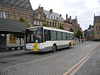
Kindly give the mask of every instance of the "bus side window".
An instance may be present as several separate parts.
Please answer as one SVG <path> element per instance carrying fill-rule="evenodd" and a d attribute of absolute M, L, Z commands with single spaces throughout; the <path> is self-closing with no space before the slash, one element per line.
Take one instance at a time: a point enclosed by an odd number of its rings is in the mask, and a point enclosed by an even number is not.
<path fill-rule="evenodd" d="M 70 38 L 69 33 L 66 33 L 66 40 L 69 40 Z"/>
<path fill-rule="evenodd" d="M 57 40 L 57 32 L 55 31 L 51 31 L 51 40 Z"/>
<path fill-rule="evenodd" d="M 61 32 L 57 32 L 57 40 L 61 40 L 62 39 L 61 34 Z"/>
<path fill-rule="evenodd" d="M 45 41 L 50 40 L 51 34 L 49 30 L 44 30 L 44 37 Z"/>

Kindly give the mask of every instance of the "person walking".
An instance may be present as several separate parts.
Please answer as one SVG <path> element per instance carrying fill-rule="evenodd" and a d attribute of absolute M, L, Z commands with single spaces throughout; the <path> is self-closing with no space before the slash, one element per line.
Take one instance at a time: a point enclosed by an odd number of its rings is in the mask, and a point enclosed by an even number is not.
<path fill-rule="evenodd" d="M 82 44 L 84 40 L 82 37 Z"/>

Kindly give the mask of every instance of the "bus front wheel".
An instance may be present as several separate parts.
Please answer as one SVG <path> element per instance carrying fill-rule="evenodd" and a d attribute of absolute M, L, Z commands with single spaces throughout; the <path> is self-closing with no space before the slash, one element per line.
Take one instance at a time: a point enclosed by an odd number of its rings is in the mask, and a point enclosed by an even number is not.
<path fill-rule="evenodd" d="M 55 52 L 56 52 L 57 48 L 55 44 L 52 46 L 52 51 Z"/>

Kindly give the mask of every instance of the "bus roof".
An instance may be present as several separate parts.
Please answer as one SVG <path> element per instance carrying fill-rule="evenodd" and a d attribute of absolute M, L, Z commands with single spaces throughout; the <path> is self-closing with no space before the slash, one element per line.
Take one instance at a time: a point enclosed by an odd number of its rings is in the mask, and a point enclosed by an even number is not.
<path fill-rule="evenodd" d="M 74 34 L 74 32 L 72 32 L 64 30 L 58 29 L 47 27 L 39 26 L 35 26 L 37 27 L 31 27 L 26 29 L 38 28 L 39 27 L 43 27 L 43 29 L 51 30 L 56 31 L 65 32 Z"/>

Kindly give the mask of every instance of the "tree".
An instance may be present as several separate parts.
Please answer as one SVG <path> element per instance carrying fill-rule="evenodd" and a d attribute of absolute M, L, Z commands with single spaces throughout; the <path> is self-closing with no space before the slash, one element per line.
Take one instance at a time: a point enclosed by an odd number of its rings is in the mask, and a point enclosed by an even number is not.
<path fill-rule="evenodd" d="M 83 37 L 82 33 L 79 29 L 76 34 L 75 34 L 77 38 L 80 38 L 81 35 L 81 39 Z"/>
<path fill-rule="evenodd" d="M 64 30 L 64 27 L 60 24 L 61 25 L 57 28 L 60 29 Z"/>
<path fill-rule="evenodd" d="M 41 26 L 50 27 L 46 24 L 48 23 L 43 23 L 43 25 Z"/>
<path fill-rule="evenodd" d="M 22 22 L 28 23 L 24 18 L 20 17 L 19 21 Z M 28 24 L 28 29 L 30 26 L 30 24 Z"/>
<path fill-rule="evenodd" d="M 74 31 L 71 27 L 70 30 L 71 32 L 75 32 Z"/>
<path fill-rule="evenodd" d="M 25 22 L 25 19 L 21 17 L 20 17 L 19 21 L 22 22 L 28 23 L 27 22 L 26 20 Z"/>

